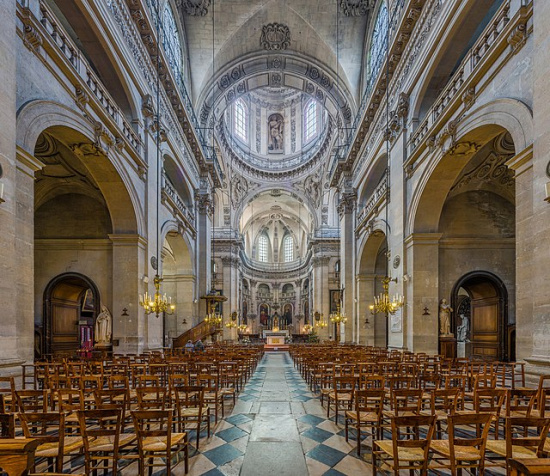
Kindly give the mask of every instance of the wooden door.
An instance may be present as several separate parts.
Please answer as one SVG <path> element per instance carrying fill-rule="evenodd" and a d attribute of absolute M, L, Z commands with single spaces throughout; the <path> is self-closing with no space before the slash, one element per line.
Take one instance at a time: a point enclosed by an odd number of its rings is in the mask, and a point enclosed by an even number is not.
<path fill-rule="evenodd" d="M 500 347 L 500 331 L 499 327 L 500 315 L 500 300 L 497 296 L 488 298 L 472 299 L 471 304 L 471 356 L 477 358 L 494 361 L 502 359 Z"/>
<path fill-rule="evenodd" d="M 80 310 L 80 303 L 72 301 L 57 299 L 52 299 L 52 305 L 51 310 L 52 314 L 51 331 L 51 354 L 57 354 L 72 353 L 80 348 L 79 324 Z"/>

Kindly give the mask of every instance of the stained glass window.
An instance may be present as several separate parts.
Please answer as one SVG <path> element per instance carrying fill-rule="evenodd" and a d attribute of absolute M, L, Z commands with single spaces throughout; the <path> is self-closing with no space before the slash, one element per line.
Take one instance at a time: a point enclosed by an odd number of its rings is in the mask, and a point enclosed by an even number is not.
<path fill-rule="evenodd" d="M 182 77 L 182 64 L 182 51 L 179 33 L 175 16 L 171 6 L 169 2 L 167 2 L 163 12 L 162 21 L 162 32 L 161 30 L 162 45 L 171 68 L 177 81 L 179 81 Z"/>
<path fill-rule="evenodd" d="M 283 245 L 284 261 L 287 262 L 293 261 L 294 257 L 294 241 L 291 235 L 287 235 L 284 239 L 283 241 Z"/>
<path fill-rule="evenodd" d="M 246 107 L 242 99 L 238 99 L 235 103 L 234 108 L 234 131 L 237 137 L 246 142 L 247 140 L 248 119 Z"/>
<path fill-rule="evenodd" d="M 259 261 L 266 262 L 268 261 L 268 240 L 267 235 L 263 234 L 259 236 L 258 243 L 258 257 Z"/>
<path fill-rule="evenodd" d="M 317 105 L 315 100 L 311 100 L 306 106 L 304 119 L 304 141 L 307 142 L 315 136 L 317 132 Z"/>
<path fill-rule="evenodd" d="M 370 76 L 375 77 L 378 75 L 386 53 L 388 40 L 387 36 L 388 32 L 388 12 L 385 0 L 382 0 L 376 19 L 371 40 L 368 62 L 368 72 Z"/>

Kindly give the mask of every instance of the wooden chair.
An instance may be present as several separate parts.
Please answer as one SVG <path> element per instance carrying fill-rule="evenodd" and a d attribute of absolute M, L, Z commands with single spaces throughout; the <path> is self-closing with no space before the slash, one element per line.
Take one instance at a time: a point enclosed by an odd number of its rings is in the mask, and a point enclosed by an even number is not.
<path fill-rule="evenodd" d="M 448 417 L 454 415 L 457 410 L 459 401 L 461 394 L 461 390 L 457 388 L 450 388 L 448 389 L 436 389 L 431 392 L 430 405 L 430 413 L 436 417 L 436 428 L 437 438 L 441 438 L 442 430 L 442 425 L 447 423 Z"/>
<path fill-rule="evenodd" d="M 428 458 L 430 446 L 434 431 L 435 416 L 427 415 L 416 415 L 412 416 L 396 416 L 391 419 L 392 440 L 378 440 L 374 442 L 372 454 L 373 470 L 374 474 L 383 474 L 386 467 L 396 476 L 403 470 L 418 471 L 421 476 L 427 476 Z"/>
<path fill-rule="evenodd" d="M 463 415 L 457 414 L 449 415 L 448 420 L 448 439 L 439 439 L 431 441 L 430 448 L 435 455 L 434 458 L 436 464 L 430 465 L 430 469 L 441 469 L 445 468 L 450 469 L 452 476 L 457 476 L 462 469 L 466 469 L 472 474 L 479 474 L 483 475 L 485 463 L 485 450 L 491 421 L 493 416 L 487 413 L 480 414 L 467 414 Z M 464 426 L 475 426 L 476 432 L 469 437 L 465 435 Z"/>
<path fill-rule="evenodd" d="M 508 461 L 513 458 L 515 459 L 530 458 L 538 458 L 542 456 L 546 439 L 550 428 L 550 418 L 530 417 L 507 417 L 505 427 L 505 440 L 488 440 L 486 449 L 500 458 L 497 464 L 506 468 L 509 475 L 509 468 Z"/>
<path fill-rule="evenodd" d="M 39 412 L 47 412 L 48 408 L 47 390 L 16 390 L 15 394 L 17 403 L 18 410 L 20 413 Z"/>
<path fill-rule="evenodd" d="M 406 416 L 419 415 L 422 409 L 423 395 L 422 389 L 401 388 L 393 390 L 391 394 L 391 409 L 387 411 L 384 411 L 384 415 L 389 418 L 397 416 Z"/>
<path fill-rule="evenodd" d="M 157 387 L 140 387 L 136 389 L 137 393 L 138 407 L 140 410 L 159 409 L 163 410 L 170 407 L 170 390 L 165 387 L 155 386 Z"/>
<path fill-rule="evenodd" d="M 185 473 L 187 474 L 189 469 L 188 458 L 188 442 L 187 433 L 172 433 L 172 414 L 171 410 L 141 410 L 132 412 L 137 438 L 139 457 L 139 476 L 145 476 L 145 469 L 149 467 L 149 475 L 155 467 L 165 468 L 166 476 L 172 475 L 172 468 L 181 462 L 179 458 L 181 452 L 184 452 Z M 172 465 L 172 456 L 176 455 L 176 464 Z M 162 458 L 161 462 L 155 463 L 157 458 Z"/>
<path fill-rule="evenodd" d="M 216 424 L 218 422 L 219 412 L 220 408 L 222 419 L 224 415 L 224 397 L 219 388 L 219 380 L 217 375 L 211 374 L 199 374 L 196 379 L 198 385 L 204 387 L 204 402 L 214 410 L 215 422 Z"/>
<path fill-rule="evenodd" d="M 83 446 L 83 442 L 81 436 L 67 436 L 65 428 L 65 414 L 62 412 L 49 412 L 47 413 L 21 413 L 19 414 L 25 438 L 33 438 L 38 439 L 42 442 L 35 451 L 35 465 L 37 460 L 46 459 L 48 471 L 53 467 L 57 473 L 63 472 L 64 457 L 72 454 L 79 453 Z M 55 467 L 52 461 L 55 459 Z"/>
<path fill-rule="evenodd" d="M 531 416 L 533 409 L 535 409 L 539 393 L 537 389 L 517 388 L 519 389 L 512 389 L 508 391 L 508 396 L 506 400 L 506 416 L 519 417 L 526 417 Z M 545 416 L 540 414 L 532 416 Z"/>
<path fill-rule="evenodd" d="M 80 427 L 84 448 L 86 474 L 96 476 L 99 469 L 103 469 L 105 475 L 109 469 L 114 476 L 117 474 L 119 454 L 119 448 L 128 445 L 133 442 L 136 438 L 134 434 L 124 434 L 121 432 L 122 426 L 122 410 L 118 408 L 110 409 L 96 409 L 92 410 L 78 411 L 78 415 Z"/>
<path fill-rule="evenodd" d="M 345 434 L 346 442 L 348 442 L 348 429 L 351 424 L 356 429 L 357 446 L 357 455 L 360 456 L 361 434 L 363 428 L 370 429 L 371 435 L 373 440 L 382 438 L 382 417 L 385 395 L 384 389 L 369 389 L 367 390 L 359 390 L 355 391 L 354 400 L 354 410 L 349 410 L 345 412 Z"/>
<path fill-rule="evenodd" d="M 199 449 L 200 436 L 201 430 L 206 424 L 207 436 L 210 437 L 210 407 L 204 403 L 204 387 L 200 386 L 175 386 L 172 390 L 175 403 L 175 414 L 174 423 L 178 432 L 192 430 L 196 431 L 196 448 Z"/>
<path fill-rule="evenodd" d="M 15 438 L 15 415 L 11 413 L 0 413 L 0 439 L 10 439 Z"/>
<path fill-rule="evenodd" d="M 350 376 L 344 376 L 342 377 L 334 377 L 334 382 L 332 391 L 327 394 L 327 418 L 329 420 L 331 404 L 334 406 L 335 412 L 335 421 L 337 425 L 338 423 L 339 406 L 344 403 L 349 411 L 351 409 L 355 391 L 357 387 L 358 377 Z"/>
<path fill-rule="evenodd" d="M 16 410 L 15 385 L 14 377 L 0 377 L 0 393 L 3 397 L 3 407 L 2 412 L 7 413 L 14 413 Z"/>

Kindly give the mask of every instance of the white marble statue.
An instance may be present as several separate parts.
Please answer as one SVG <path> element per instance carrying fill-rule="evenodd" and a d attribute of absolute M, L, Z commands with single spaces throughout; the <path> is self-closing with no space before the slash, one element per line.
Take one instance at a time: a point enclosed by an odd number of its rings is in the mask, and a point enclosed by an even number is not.
<path fill-rule="evenodd" d="M 451 336 L 450 327 L 450 314 L 453 310 L 447 302 L 446 299 L 442 299 L 439 308 L 440 331 L 440 335 L 445 336 Z"/>
<path fill-rule="evenodd" d="M 108 308 L 102 304 L 101 311 L 96 319 L 95 326 L 95 342 L 100 346 L 109 344 L 111 342 L 112 328 L 112 318 Z"/>
<path fill-rule="evenodd" d="M 457 328 L 457 340 L 460 342 L 469 342 L 469 338 L 468 338 L 470 327 L 470 325 L 469 320 L 467 316 L 463 314 L 460 314 L 461 319 L 461 323 Z"/>

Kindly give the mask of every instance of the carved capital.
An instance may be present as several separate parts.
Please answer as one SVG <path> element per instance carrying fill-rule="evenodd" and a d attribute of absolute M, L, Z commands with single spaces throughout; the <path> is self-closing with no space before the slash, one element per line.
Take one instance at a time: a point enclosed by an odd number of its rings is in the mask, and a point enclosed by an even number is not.
<path fill-rule="evenodd" d="M 209 193 L 200 192 L 195 194 L 195 201 L 197 205 L 200 214 L 204 215 L 213 216 L 213 204 L 212 199 Z"/>
<path fill-rule="evenodd" d="M 179 0 L 178 5 L 185 14 L 192 16 L 206 16 L 212 0 Z"/>
<path fill-rule="evenodd" d="M 355 190 L 355 191 L 342 193 L 340 199 L 338 206 L 338 212 L 341 218 L 345 214 L 353 213 L 355 209 L 357 200 L 357 194 Z"/>
<path fill-rule="evenodd" d="M 340 9 L 344 15 L 350 17 L 350 16 L 355 17 L 363 16 L 367 15 L 371 11 L 372 11 L 376 2 L 375 0 L 340 0 Z"/>

